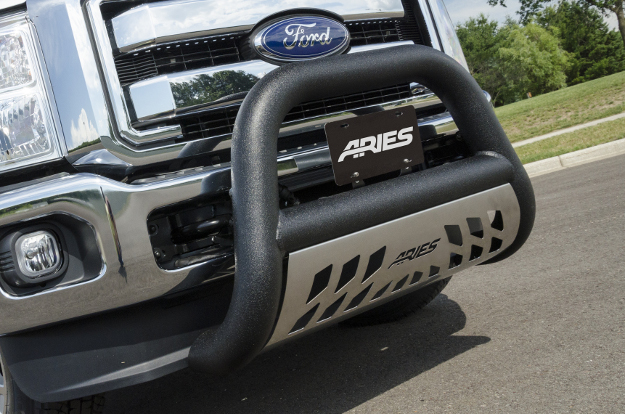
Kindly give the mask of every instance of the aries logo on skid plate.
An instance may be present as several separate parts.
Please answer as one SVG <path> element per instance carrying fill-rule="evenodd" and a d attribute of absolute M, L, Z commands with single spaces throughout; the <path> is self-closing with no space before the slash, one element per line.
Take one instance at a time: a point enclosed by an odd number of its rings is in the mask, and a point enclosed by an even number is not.
<path fill-rule="evenodd" d="M 349 45 L 349 32 L 345 26 L 336 20 L 320 16 L 299 16 L 285 19 L 270 24 L 259 32 L 254 38 L 254 44 L 258 52 L 267 59 L 283 62 L 297 61 L 318 58 L 338 54 L 346 50 Z"/>

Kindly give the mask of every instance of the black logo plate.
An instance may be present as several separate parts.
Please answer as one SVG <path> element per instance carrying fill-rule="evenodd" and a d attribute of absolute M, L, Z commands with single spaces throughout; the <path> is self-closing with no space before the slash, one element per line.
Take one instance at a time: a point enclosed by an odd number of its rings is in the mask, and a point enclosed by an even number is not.
<path fill-rule="evenodd" d="M 424 162 L 424 156 L 417 123 L 417 118 L 413 107 L 409 106 L 365 115 L 345 120 L 332 122 L 325 125 L 325 130 L 330 151 L 335 180 L 338 185 L 343 185 L 395 171 Z"/>

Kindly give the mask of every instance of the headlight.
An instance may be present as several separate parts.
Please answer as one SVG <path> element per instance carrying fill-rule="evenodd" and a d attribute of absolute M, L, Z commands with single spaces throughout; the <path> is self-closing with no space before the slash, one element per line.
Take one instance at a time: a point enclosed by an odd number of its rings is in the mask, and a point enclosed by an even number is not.
<path fill-rule="evenodd" d="M 0 172 L 44 161 L 60 158 L 61 154 L 55 130 L 53 126 L 48 99 L 45 90 L 41 70 L 38 63 L 33 33 L 29 23 L 24 17 L 18 18 L 14 16 L 8 20 L 0 22 Z"/>
<path fill-rule="evenodd" d="M 453 58 L 468 70 L 468 66 L 458 38 L 455 29 L 454 25 L 449 15 L 443 0 L 429 0 L 430 5 L 432 12 L 438 31 L 443 50 L 447 54 Z"/>

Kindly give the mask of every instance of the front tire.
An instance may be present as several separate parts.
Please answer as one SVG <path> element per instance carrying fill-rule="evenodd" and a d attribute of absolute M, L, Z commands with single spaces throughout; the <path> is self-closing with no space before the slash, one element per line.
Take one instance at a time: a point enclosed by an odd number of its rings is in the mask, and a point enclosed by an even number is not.
<path fill-rule="evenodd" d="M 407 294 L 389 302 L 355 316 L 345 321 L 344 324 L 352 326 L 368 326 L 397 321 L 413 314 L 423 308 L 436 298 L 448 284 L 452 277 L 431 284 L 414 292 Z"/>
<path fill-rule="evenodd" d="M 0 414 L 102 414 L 104 405 L 104 394 L 96 395 L 68 401 L 53 403 L 41 403 L 34 401 L 26 396 L 19 388 L 11 376 L 3 357 L 0 351 Z"/>
<path fill-rule="evenodd" d="M 2 356 L 0 352 L 0 414 L 7 414 L 15 412 L 12 408 L 14 404 L 11 397 L 13 396 L 12 383 L 13 381 L 5 367 L 4 361 Z"/>

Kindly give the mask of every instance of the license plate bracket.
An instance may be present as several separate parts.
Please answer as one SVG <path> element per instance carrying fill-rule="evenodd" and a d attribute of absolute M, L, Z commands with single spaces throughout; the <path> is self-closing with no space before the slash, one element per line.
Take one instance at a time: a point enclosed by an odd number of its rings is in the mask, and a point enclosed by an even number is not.
<path fill-rule="evenodd" d="M 415 165 L 424 163 L 424 155 L 419 133 L 416 114 L 413 107 L 407 106 L 328 123 L 324 126 L 331 157 L 336 185 L 345 185 Z"/>

